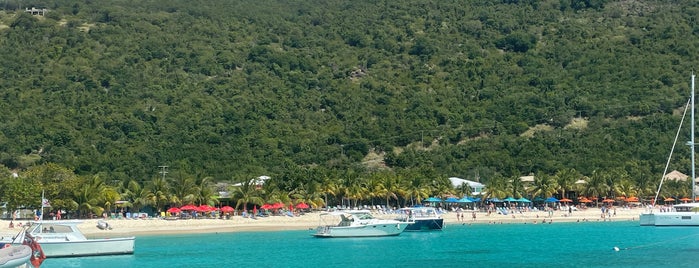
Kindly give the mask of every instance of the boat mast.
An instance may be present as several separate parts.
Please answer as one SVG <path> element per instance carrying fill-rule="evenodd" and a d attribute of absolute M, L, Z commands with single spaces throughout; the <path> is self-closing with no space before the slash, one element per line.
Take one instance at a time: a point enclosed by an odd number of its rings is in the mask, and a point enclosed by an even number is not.
<path fill-rule="evenodd" d="M 691 156 L 692 188 L 692 202 L 696 202 L 695 181 L 696 176 L 695 171 L 695 139 L 694 141 L 695 134 L 695 75 L 696 74 L 692 73 L 691 90 L 691 139 L 690 143 L 691 149 Z"/>

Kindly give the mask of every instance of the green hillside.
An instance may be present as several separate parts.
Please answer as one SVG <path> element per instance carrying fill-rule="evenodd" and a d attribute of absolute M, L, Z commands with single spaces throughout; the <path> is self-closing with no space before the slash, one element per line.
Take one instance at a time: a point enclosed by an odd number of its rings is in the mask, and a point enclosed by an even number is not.
<path fill-rule="evenodd" d="M 699 1 L 624 0 L 356 1 L 321 0 L 97 1 L 35 1 L 5 0 L 0 15 L 0 164 L 17 171 L 51 162 L 85 176 L 99 175 L 112 181 L 148 181 L 160 175 L 158 166 L 168 166 L 171 176 L 209 177 L 214 181 L 235 181 L 265 175 L 290 180 L 343 173 L 388 170 L 441 178 L 454 176 L 487 182 L 490 178 L 540 174 L 552 175 L 570 168 L 587 177 L 599 172 L 632 178 L 638 184 L 652 184 L 661 174 L 689 94 L 690 76 L 696 67 Z M 688 173 L 688 147 L 679 145 L 671 167 Z M 44 17 L 21 12 L 27 7 L 48 8 Z"/>

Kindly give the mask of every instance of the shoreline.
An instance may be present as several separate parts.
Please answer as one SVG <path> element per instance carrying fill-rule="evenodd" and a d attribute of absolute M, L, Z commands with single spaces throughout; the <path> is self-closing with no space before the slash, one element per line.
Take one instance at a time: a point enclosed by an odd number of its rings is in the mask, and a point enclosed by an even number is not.
<path fill-rule="evenodd" d="M 253 219 L 234 216 L 229 219 L 186 219 L 168 220 L 155 218 L 151 219 L 106 219 L 112 230 L 102 230 L 96 227 L 97 223 L 100 219 L 86 219 L 78 226 L 87 238 L 103 238 L 129 236 L 160 235 L 242 232 L 300 230 L 307 230 L 314 229 L 322 223 L 329 224 L 328 222 L 320 222 L 320 212 L 313 212 L 294 217 L 284 216 L 272 216 Z M 555 211 L 551 217 L 544 211 L 519 212 L 509 215 L 504 215 L 493 213 L 489 216 L 482 212 L 477 212 L 475 221 L 472 217 L 473 211 L 463 211 L 463 222 L 460 217 L 457 221 L 457 213 L 452 211 L 442 214 L 446 226 L 457 224 L 467 225 L 476 224 L 534 224 L 572 222 L 632 221 L 637 221 L 644 209 L 618 209 L 615 216 L 603 219 L 601 209 L 592 208 L 580 211 L 573 211 L 569 217 L 562 211 Z M 0 236 L 16 235 L 21 229 L 17 227 L 9 229 L 9 220 L 1 220 L 0 225 Z M 382 214 L 374 213 L 375 217 L 388 219 L 396 218 L 398 214 Z M 16 221 L 16 223 L 25 221 Z"/>

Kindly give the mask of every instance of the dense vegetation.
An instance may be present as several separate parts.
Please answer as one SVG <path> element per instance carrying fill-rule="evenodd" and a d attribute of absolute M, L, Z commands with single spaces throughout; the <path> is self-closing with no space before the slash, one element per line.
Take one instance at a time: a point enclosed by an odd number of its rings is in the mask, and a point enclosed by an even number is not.
<path fill-rule="evenodd" d="M 324 0 L 202 1 L 132 1 L 5 0 L 0 6 L 0 109 L 0 163 L 24 177 L 35 176 L 44 188 L 55 188 L 49 197 L 66 201 L 65 207 L 89 211 L 123 197 L 137 190 L 144 190 L 142 204 L 160 207 L 187 202 L 215 202 L 210 193 L 200 193 L 216 182 L 244 182 L 263 174 L 273 177 L 264 195 L 240 193 L 241 204 L 286 199 L 339 203 L 343 200 L 399 200 L 404 203 L 430 195 L 450 193 L 446 177 L 455 176 L 485 182 L 496 195 L 534 195 L 535 189 L 552 188 L 539 194 L 572 191 L 577 178 L 590 181 L 579 193 L 603 196 L 651 194 L 657 186 L 689 93 L 689 75 L 696 66 L 699 3 L 692 1 L 627 0 L 351 1 Z M 115 192 L 114 198 L 83 196 L 79 202 L 71 191 L 88 186 Z M 689 150 L 681 145 L 670 167 L 688 173 Z M 58 170 L 77 181 L 74 189 L 62 186 L 72 180 L 31 175 L 32 170 Z M 536 173 L 539 186 L 520 189 L 510 179 Z M 371 194 L 350 188 L 372 189 L 372 183 L 388 184 L 389 178 L 397 183 L 396 189 Z M 44 18 L 21 12 L 29 6 L 51 10 Z M 689 184 L 675 186 L 666 195 L 690 195 Z M 169 173 L 161 178 L 159 166 L 168 166 Z M 3 200 L 17 197 L 1 189 Z M 31 205 L 29 199 L 12 206 Z"/>

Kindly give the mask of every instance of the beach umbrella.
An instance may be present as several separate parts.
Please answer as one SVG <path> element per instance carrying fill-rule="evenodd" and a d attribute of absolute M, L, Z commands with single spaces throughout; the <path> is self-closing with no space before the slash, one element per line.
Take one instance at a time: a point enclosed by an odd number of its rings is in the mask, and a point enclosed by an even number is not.
<path fill-rule="evenodd" d="M 520 202 L 527 203 L 531 203 L 531 201 L 523 197 L 520 198 L 515 201 Z"/>
<path fill-rule="evenodd" d="M 687 202 L 691 200 L 690 198 L 685 197 L 678 200 L 681 200 L 679 201 Z"/>
<path fill-rule="evenodd" d="M 497 198 L 491 198 L 489 199 L 488 200 L 488 201 L 493 202 L 501 202 L 503 201 Z"/>
<path fill-rule="evenodd" d="M 459 203 L 473 203 L 473 201 L 467 197 L 463 197 L 465 198 L 462 198 L 456 201 Z"/>
<path fill-rule="evenodd" d="M 191 204 L 187 205 L 180 207 L 180 209 L 185 211 L 188 210 L 196 210 L 197 208 L 197 207 Z"/>
<path fill-rule="evenodd" d="M 572 202 L 572 200 L 567 198 L 562 198 L 564 199 L 560 199 L 559 202 Z"/>
<path fill-rule="evenodd" d="M 229 206 L 225 206 L 220 209 L 220 210 L 225 213 L 229 212 L 233 212 L 235 209 Z"/>
<path fill-rule="evenodd" d="M 454 203 L 459 202 L 459 199 L 458 199 L 454 197 L 450 197 L 446 199 L 445 202 Z"/>
<path fill-rule="evenodd" d="M 168 209 L 167 212 L 170 213 L 180 213 L 181 211 L 181 209 L 176 207 L 172 207 Z"/>
<path fill-rule="evenodd" d="M 553 203 L 558 202 L 560 201 L 556 198 L 554 197 L 550 197 L 546 199 L 545 202 L 549 203 Z"/>
<path fill-rule="evenodd" d="M 593 202 L 593 201 L 586 198 L 583 198 L 579 200 L 580 201 L 578 202 L 587 203 Z"/>
<path fill-rule="evenodd" d="M 275 209 L 279 209 L 285 207 L 285 204 L 280 202 L 278 203 L 276 203 L 272 205 L 272 208 Z"/>
<path fill-rule="evenodd" d="M 431 197 L 426 199 L 423 201 L 430 202 L 441 202 L 442 200 L 442 199 L 435 197 Z"/>
<path fill-rule="evenodd" d="M 626 201 L 629 202 L 637 202 L 640 200 L 636 197 L 632 197 L 634 196 L 626 198 Z"/>
<path fill-rule="evenodd" d="M 664 201 L 667 202 L 671 202 L 675 201 L 675 199 L 671 197 L 667 197 L 669 198 L 665 198 Z"/>
<path fill-rule="evenodd" d="M 535 197 L 533 201 L 536 202 L 543 202 L 546 200 L 541 197 L 537 197 L 539 196 Z"/>
<path fill-rule="evenodd" d="M 300 203 L 296 205 L 296 208 L 301 209 L 305 209 L 310 208 L 308 207 L 310 206 L 305 203 Z"/>
<path fill-rule="evenodd" d="M 602 200 L 603 203 L 614 203 L 614 199 L 604 198 L 606 199 Z"/>
<path fill-rule="evenodd" d="M 514 197 L 506 197 L 508 198 L 504 199 L 504 201 L 511 202 L 515 202 L 518 200 L 513 198 Z"/>

